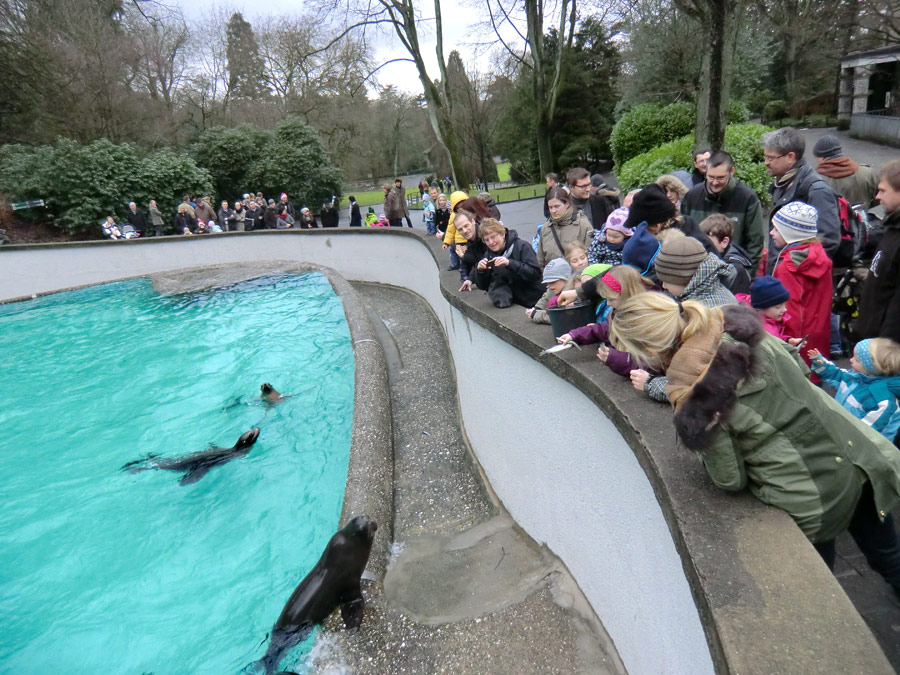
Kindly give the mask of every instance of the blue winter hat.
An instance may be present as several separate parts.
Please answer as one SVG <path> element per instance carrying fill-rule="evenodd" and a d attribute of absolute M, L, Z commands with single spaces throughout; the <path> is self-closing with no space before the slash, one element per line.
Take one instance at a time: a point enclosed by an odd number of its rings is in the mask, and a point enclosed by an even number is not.
<path fill-rule="evenodd" d="M 816 237 L 818 216 L 816 208 L 801 201 L 794 201 L 785 205 L 772 216 L 772 223 L 781 235 L 787 244 L 793 243 Z"/>
<path fill-rule="evenodd" d="M 790 294 L 781 281 L 769 275 L 756 277 L 751 283 L 750 288 L 751 306 L 756 309 L 764 309 L 778 305 L 790 299 Z"/>
<path fill-rule="evenodd" d="M 624 264 L 637 268 L 642 275 L 646 274 L 652 265 L 661 247 L 659 240 L 647 231 L 647 223 L 643 222 L 634 231 L 634 235 L 627 240 L 622 251 Z"/>

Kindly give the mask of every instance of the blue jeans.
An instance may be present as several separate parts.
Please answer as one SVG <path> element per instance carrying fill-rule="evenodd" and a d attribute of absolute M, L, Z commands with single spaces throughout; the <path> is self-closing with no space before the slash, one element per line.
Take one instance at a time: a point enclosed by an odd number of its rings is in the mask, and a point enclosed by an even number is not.
<path fill-rule="evenodd" d="M 863 487 L 860 498 L 848 527 L 848 531 L 863 553 L 870 567 L 877 572 L 900 594 L 900 546 L 892 517 L 889 513 L 883 521 L 879 521 L 871 484 L 867 481 Z M 813 544 L 831 570 L 833 569 L 835 558 L 835 547 L 834 540 Z"/>
<path fill-rule="evenodd" d="M 461 263 L 460 259 L 455 250 L 456 245 L 452 243 L 449 249 L 450 255 L 450 263 L 451 267 L 455 269 L 459 267 Z"/>

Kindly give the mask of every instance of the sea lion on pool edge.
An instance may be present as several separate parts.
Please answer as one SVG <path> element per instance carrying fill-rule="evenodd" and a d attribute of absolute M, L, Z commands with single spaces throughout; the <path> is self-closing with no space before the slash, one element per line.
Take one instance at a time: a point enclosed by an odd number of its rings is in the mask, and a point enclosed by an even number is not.
<path fill-rule="evenodd" d="M 274 673 L 287 651 L 305 639 L 316 625 L 320 624 L 339 606 L 344 624 L 348 630 L 355 631 L 362 623 L 364 604 L 360 581 L 368 560 L 377 526 L 376 522 L 365 516 L 357 516 L 330 538 L 320 559 L 293 592 L 272 629 L 269 647 L 264 657 L 252 665 L 257 669 L 262 666 L 266 675 Z"/>
<path fill-rule="evenodd" d="M 156 469 L 186 472 L 179 482 L 182 486 L 197 482 L 211 469 L 232 459 L 246 455 L 258 438 L 260 431 L 258 427 L 241 435 L 237 442 L 233 447 L 226 449 L 211 445 L 208 449 L 177 458 L 169 459 L 158 459 L 154 456 L 124 464 L 122 469 L 135 473 L 151 469 Z"/>

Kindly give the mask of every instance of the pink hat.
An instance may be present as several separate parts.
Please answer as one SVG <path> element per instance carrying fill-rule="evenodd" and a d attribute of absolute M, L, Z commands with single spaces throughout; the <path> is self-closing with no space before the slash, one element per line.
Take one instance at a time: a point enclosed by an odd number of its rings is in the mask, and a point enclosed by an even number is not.
<path fill-rule="evenodd" d="M 629 211 L 628 207 L 620 207 L 611 212 L 605 223 L 604 229 L 612 229 L 621 232 L 626 236 L 629 237 L 633 235 L 633 230 L 625 226 L 625 223 L 628 217 Z"/>

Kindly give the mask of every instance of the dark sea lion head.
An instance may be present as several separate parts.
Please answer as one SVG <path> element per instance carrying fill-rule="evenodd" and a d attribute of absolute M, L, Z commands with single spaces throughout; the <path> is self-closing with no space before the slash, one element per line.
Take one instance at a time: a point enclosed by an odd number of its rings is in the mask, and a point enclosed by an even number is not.
<path fill-rule="evenodd" d="M 240 437 L 235 445 L 236 449 L 250 448 L 257 440 L 260 433 L 260 428 L 257 427 L 250 430 L 245 433 Z"/>
<path fill-rule="evenodd" d="M 361 539 L 371 545 L 378 527 L 375 521 L 364 515 L 354 517 L 341 531 L 347 536 Z"/>
<path fill-rule="evenodd" d="M 260 388 L 261 392 L 261 397 L 265 400 L 272 402 L 281 399 L 281 394 L 269 383 L 263 383 Z"/>

